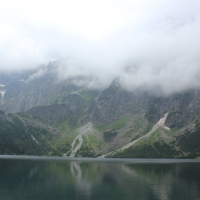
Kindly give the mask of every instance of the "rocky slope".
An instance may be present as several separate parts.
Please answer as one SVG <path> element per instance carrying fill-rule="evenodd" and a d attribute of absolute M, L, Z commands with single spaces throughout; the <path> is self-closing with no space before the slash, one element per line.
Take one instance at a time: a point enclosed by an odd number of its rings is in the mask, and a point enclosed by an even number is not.
<path fill-rule="evenodd" d="M 91 156 L 95 157 L 110 152 L 115 152 L 111 156 L 118 157 L 199 157 L 200 150 L 198 142 L 200 135 L 200 111 L 200 90 L 192 90 L 174 94 L 166 97 L 156 95 L 139 90 L 133 92 L 127 91 L 120 86 L 118 80 L 114 80 L 109 88 L 101 91 L 87 88 L 75 85 L 72 79 L 68 80 L 58 81 L 55 75 L 56 72 L 54 64 L 50 64 L 47 68 L 40 68 L 39 71 L 7 76 L 0 76 L 1 84 L 0 91 L 4 91 L 3 102 L 1 93 L 1 104 L 0 109 L 4 110 L 1 115 L 1 121 L 2 125 L 0 133 L 3 138 L 9 137 L 13 139 L 4 139 L 4 141 L 13 141 L 9 144 L 15 144 L 17 140 L 24 144 L 23 151 L 15 150 L 10 151 L 8 148 L 1 147 L 2 153 L 33 154 L 45 154 L 83 156 Z M 151 135 L 144 137 L 151 129 L 166 113 L 168 113 L 165 123 L 165 126 L 170 128 L 161 127 L 151 132 Z M 33 148 L 40 149 L 35 152 L 25 150 L 29 140 L 33 144 Z M 16 126 L 20 126 L 21 130 L 19 135 L 14 138 Z M 27 139 L 23 142 L 22 135 L 26 135 Z M 132 143 L 126 148 L 122 149 L 127 143 Z M 18 124 L 12 122 L 16 117 Z M 40 143 L 46 150 L 39 148 Z M 85 129 L 87 124 L 90 124 L 90 128 Z M 16 114 L 5 114 L 9 112 Z M 8 128 L 12 126 L 12 131 Z M 134 143 L 138 138 L 142 138 Z M 81 138 L 77 135 L 81 134 Z"/>

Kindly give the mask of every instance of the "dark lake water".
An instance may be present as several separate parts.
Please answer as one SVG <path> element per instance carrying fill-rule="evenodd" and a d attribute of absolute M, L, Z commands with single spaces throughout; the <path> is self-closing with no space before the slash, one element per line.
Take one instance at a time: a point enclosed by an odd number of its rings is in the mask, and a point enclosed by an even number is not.
<path fill-rule="evenodd" d="M 200 161 L 196 160 L 182 160 L 160 159 L 73 159 L 61 158 L 39 157 L 0 156 L 0 200 L 76 200 L 151 200 L 167 200 L 171 199 L 178 200 L 200 200 Z"/>

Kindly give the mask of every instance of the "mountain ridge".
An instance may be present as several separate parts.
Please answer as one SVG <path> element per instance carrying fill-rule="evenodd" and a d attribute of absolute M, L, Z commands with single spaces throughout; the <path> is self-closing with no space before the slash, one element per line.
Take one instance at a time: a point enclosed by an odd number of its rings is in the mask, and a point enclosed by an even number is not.
<path fill-rule="evenodd" d="M 107 89 L 101 90 L 90 89 L 82 86 L 77 86 L 72 79 L 57 81 L 55 73 L 55 65 L 51 64 L 50 68 L 38 69 L 44 71 L 44 74 L 36 77 L 37 71 L 30 74 L 15 75 L 12 82 L 12 77 L 1 83 L 6 91 L 4 95 L 4 100 L 1 104 L 0 109 L 5 110 L 1 116 L 3 125 L 15 117 L 21 122 L 18 124 L 23 130 L 23 134 L 27 134 L 27 128 L 22 122 L 24 122 L 36 132 L 41 129 L 49 135 L 51 135 L 50 139 L 45 140 L 44 145 L 51 145 L 47 151 L 43 151 L 44 155 L 48 154 L 63 155 L 73 155 L 69 152 L 73 145 L 81 145 L 73 156 L 89 156 L 96 157 L 109 152 L 115 151 L 125 145 L 147 134 L 156 123 L 163 117 L 165 113 L 169 113 L 166 119 L 165 125 L 170 128 L 169 132 L 161 128 L 153 132 L 149 140 L 145 140 L 138 145 L 134 144 L 122 152 L 113 155 L 114 157 L 118 156 L 127 157 L 131 155 L 134 157 L 149 155 L 151 157 L 163 156 L 176 157 L 198 157 L 200 150 L 194 138 L 200 136 L 199 123 L 200 117 L 199 113 L 200 109 L 200 90 L 196 89 L 178 93 L 167 96 L 159 96 L 142 90 L 128 91 L 122 88 L 116 78 Z M 93 131 L 83 135 L 81 144 L 75 140 L 80 131 L 87 123 L 91 123 Z M 31 137 L 29 133 L 29 139 L 36 143 L 36 141 L 40 142 L 36 135 Z M 187 139 L 194 143 L 193 147 L 187 143 Z M 29 81 L 25 81 L 20 78 L 26 77 L 26 80 L 33 79 Z M 9 119 L 5 118 L 6 115 L 11 117 Z M 169 149 L 163 153 L 164 149 Z"/>

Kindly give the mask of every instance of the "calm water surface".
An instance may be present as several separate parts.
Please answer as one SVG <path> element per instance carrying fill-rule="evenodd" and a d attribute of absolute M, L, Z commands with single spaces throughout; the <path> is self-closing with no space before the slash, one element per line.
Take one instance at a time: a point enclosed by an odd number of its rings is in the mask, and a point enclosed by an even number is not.
<path fill-rule="evenodd" d="M 137 200 L 141 199 L 148 200 L 166 200 L 170 199 L 179 200 L 200 200 L 200 161 L 196 160 L 188 160 L 136 159 L 75 159 L 57 158 L 35 157 L 0 156 L 0 200 L 69 200 Z"/>

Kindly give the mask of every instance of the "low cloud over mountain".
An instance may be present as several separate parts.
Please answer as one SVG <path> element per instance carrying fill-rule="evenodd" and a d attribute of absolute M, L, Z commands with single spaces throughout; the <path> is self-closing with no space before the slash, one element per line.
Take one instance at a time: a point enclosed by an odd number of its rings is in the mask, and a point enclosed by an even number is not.
<path fill-rule="evenodd" d="M 0 58 L 1 62 L 0 66 L 0 70 L 8 72 L 15 70 L 22 70 L 39 66 L 55 60 L 59 61 L 55 75 L 58 75 L 59 79 L 82 77 L 77 84 L 84 84 L 89 87 L 94 88 L 105 88 L 111 83 L 113 79 L 118 78 L 123 86 L 129 90 L 133 90 L 137 88 L 154 91 L 167 95 L 176 92 L 200 87 L 200 44 L 200 2 L 196 0 L 192 1 L 187 0 L 163 1 L 150 0 L 136 1 L 92 1 L 88 0 L 86 1 L 77 1 L 73 3 L 70 1 L 60 1 L 53 3 L 46 1 L 30 3 L 22 1 L 10 1 L 2 5 L 0 9 Z M 30 80 L 42 75 L 45 72 L 41 71 L 37 74 L 30 77 Z"/>

